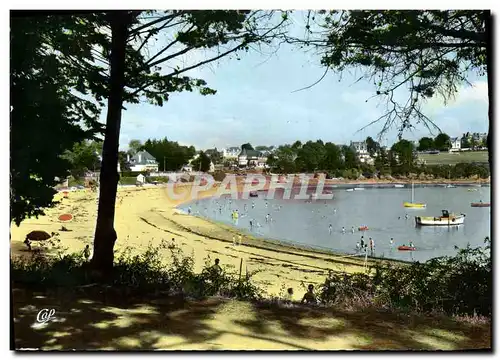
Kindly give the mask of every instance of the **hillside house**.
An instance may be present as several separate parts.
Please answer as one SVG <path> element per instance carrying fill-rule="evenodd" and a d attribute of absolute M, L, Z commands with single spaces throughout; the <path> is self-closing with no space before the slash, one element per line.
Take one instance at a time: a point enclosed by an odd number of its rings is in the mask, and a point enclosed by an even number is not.
<path fill-rule="evenodd" d="M 356 153 L 360 162 L 372 165 L 374 164 L 374 160 L 370 155 L 368 152 L 367 147 L 366 141 L 356 142 L 352 142 L 351 140 L 350 146 Z"/>
<path fill-rule="evenodd" d="M 261 151 L 242 149 L 238 156 L 238 165 L 241 169 L 241 167 L 250 167 L 265 168 L 266 166 L 267 158 Z"/>
<path fill-rule="evenodd" d="M 222 150 L 222 155 L 224 159 L 237 159 L 239 154 L 240 154 L 241 150 L 239 147 L 230 147 Z"/>
<path fill-rule="evenodd" d="M 128 154 L 127 159 L 130 166 L 130 170 L 136 172 L 158 172 L 158 163 L 154 157 L 145 150 L 137 152 L 134 156 L 130 157 Z"/>

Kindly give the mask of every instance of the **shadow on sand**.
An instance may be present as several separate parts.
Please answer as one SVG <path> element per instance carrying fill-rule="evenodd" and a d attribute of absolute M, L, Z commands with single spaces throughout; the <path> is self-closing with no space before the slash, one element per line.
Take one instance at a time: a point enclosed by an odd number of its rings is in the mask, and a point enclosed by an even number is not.
<path fill-rule="evenodd" d="M 86 289 L 80 293 L 64 290 L 39 293 L 23 289 L 13 289 L 14 332 L 16 348 L 36 348 L 60 350 L 83 349 L 132 350 L 174 349 L 213 350 L 233 349 L 262 350 L 294 349 L 299 350 L 374 350 L 393 349 L 452 350 L 478 348 L 491 349 L 490 324 L 473 324 L 458 322 L 449 318 L 413 316 L 373 311 L 352 312 L 328 309 L 302 307 L 286 308 L 274 304 L 243 302 L 213 297 L 203 300 L 186 300 L 182 298 L 156 296 L 136 298 L 100 288 Z M 37 314 L 42 309 L 55 309 L 54 319 L 45 324 L 36 323 Z"/>

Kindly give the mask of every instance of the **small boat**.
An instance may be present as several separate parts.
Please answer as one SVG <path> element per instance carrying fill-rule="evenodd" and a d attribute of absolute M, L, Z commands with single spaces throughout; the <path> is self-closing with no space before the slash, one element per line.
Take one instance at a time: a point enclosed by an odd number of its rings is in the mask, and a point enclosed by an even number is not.
<path fill-rule="evenodd" d="M 369 229 L 368 226 L 364 225 L 360 226 L 358 228 L 359 231 L 367 231 Z"/>
<path fill-rule="evenodd" d="M 360 191 L 365 190 L 365 188 L 354 188 L 355 191 Z"/>
<path fill-rule="evenodd" d="M 438 217 L 434 217 L 426 216 L 428 217 L 420 216 L 415 216 L 416 226 L 450 226 L 463 224 L 465 220 L 465 214 L 460 214 L 458 215 L 449 213 L 448 210 L 442 210 L 442 215 Z"/>
<path fill-rule="evenodd" d="M 470 192 L 478 191 L 478 189 L 476 188 L 470 188 L 466 190 Z"/>
<path fill-rule="evenodd" d="M 252 197 L 258 197 L 258 193 L 255 191 L 253 191 L 249 193 L 249 196 Z"/>
<path fill-rule="evenodd" d="M 419 209 L 426 208 L 426 204 L 424 203 L 415 203 L 414 200 L 414 184 L 412 181 L 411 192 L 411 202 L 404 202 L 403 205 L 406 208 L 410 208 Z"/>
<path fill-rule="evenodd" d="M 448 188 L 456 188 L 456 186 L 451 184 L 449 184 L 444 187 Z"/>
<path fill-rule="evenodd" d="M 402 184 L 395 184 L 394 187 L 397 188 L 404 188 L 404 185 Z"/>
<path fill-rule="evenodd" d="M 416 249 L 416 247 L 413 247 L 404 245 L 402 246 L 398 246 L 397 250 L 398 249 L 400 251 L 415 251 Z"/>
<path fill-rule="evenodd" d="M 348 189 L 345 191 L 349 192 L 353 192 L 355 190 L 353 189 Z"/>
<path fill-rule="evenodd" d="M 477 202 L 475 203 L 471 203 L 471 207 L 490 207 L 490 203 Z"/>
<path fill-rule="evenodd" d="M 319 195 L 316 193 L 312 193 L 311 195 L 311 199 L 317 199 Z"/>

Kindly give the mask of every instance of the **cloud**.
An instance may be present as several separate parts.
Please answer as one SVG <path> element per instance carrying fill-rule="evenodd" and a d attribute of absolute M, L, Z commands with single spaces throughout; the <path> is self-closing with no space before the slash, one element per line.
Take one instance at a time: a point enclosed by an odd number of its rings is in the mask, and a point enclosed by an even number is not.
<path fill-rule="evenodd" d="M 448 100 L 446 104 L 440 96 L 435 96 L 427 101 L 424 106 L 424 111 L 425 111 L 433 115 L 438 114 L 450 109 L 472 104 L 481 105 L 488 105 L 488 88 L 487 81 L 476 81 L 469 85 L 462 85 L 454 96 Z"/>

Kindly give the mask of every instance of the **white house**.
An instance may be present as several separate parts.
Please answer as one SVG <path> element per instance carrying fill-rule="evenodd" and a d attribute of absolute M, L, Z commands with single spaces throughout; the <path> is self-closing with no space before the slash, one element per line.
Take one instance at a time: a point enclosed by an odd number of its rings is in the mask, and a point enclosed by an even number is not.
<path fill-rule="evenodd" d="M 360 162 L 370 164 L 368 165 L 372 165 L 374 164 L 374 160 L 370 155 L 368 152 L 367 147 L 366 141 L 356 142 L 352 142 L 351 140 L 350 147 L 353 148 L 360 161 Z"/>
<path fill-rule="evenodd" d="M 142 184 L 144 184 L 146 179 L 144 175 L 140 174 L 136 177 L 136 182 Z"/>
<path fill-rule="evenodd" d="M 130 166 L 131 171 L 140 172 L 146 171 L 151 172 L 158 172 L 158 163 L 154 157 L 146 151 L 139 151 L 132 157 L 126 156 Z"/>
<path fill-rule="evenodd" d="M 454 137 L 450 138 L 451 145 L 450 152 L 456 152 L 461 150 L 461 138 L 459 137 Z"/>
<path fill-rule="evenodd" d="M 267 158 L 261 151 L 243 149 L 238 156 L 238 163 L 239 167 L 253 167 L 264 168 L 267 162 Z"/>
<path fill-rule="evenodd" d="M 238 156 L 241 150 L 239 147 L 229 147 L 222 150 L 222 155 L 224 159 L 236 159 Z"/>

